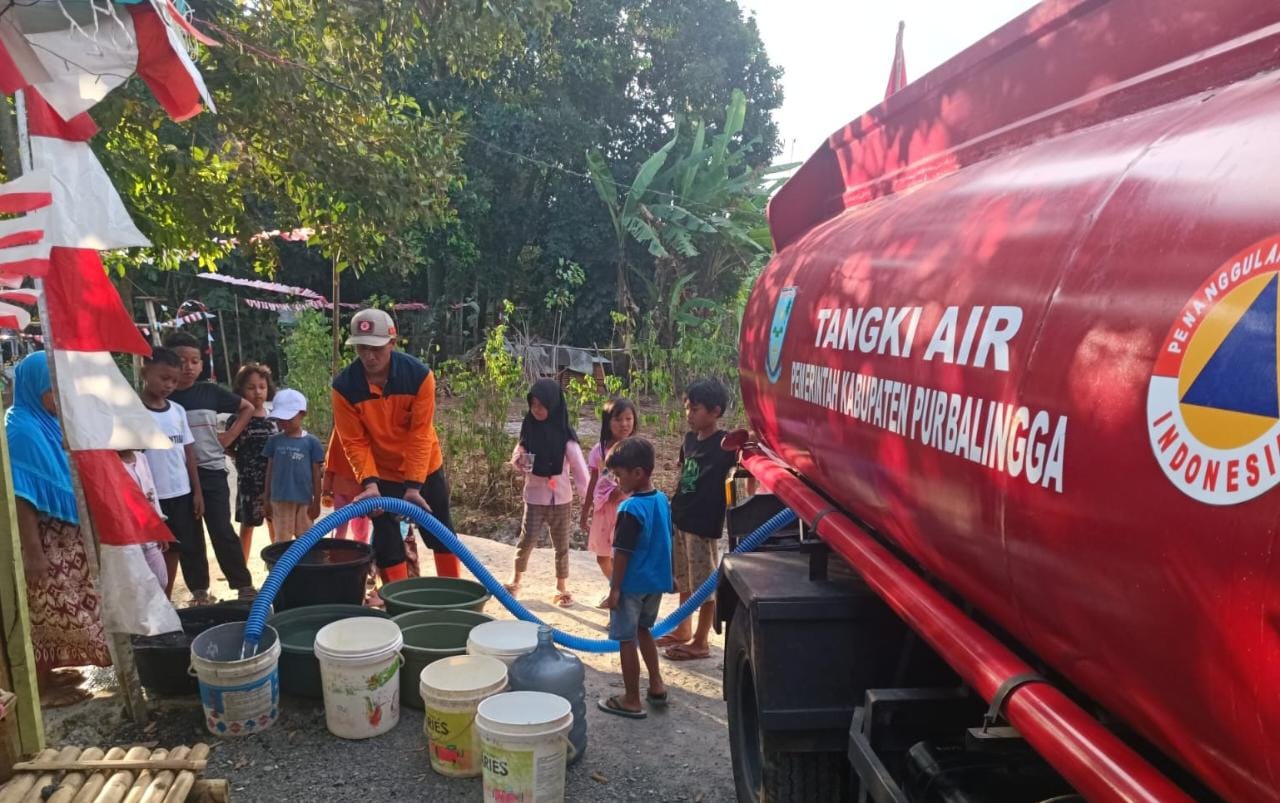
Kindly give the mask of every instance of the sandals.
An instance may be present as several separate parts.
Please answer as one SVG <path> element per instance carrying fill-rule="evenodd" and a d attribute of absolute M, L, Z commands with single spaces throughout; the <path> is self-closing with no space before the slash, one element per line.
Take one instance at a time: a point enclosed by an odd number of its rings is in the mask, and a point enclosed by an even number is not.
<path fill-rule="evenodd" d="M 681 646 L 690 641 L 692 637 L 682 639 L 672 634 L 667 634 L 655 640 L 655 645 L 661 648 Z"/>
<path fill-rule="evenodd" d="M 669 648 L 663 654 L 668 660 L 675 661 L 687 661 L 708 659 L 712 656 L 709 649 L 704 653 L 695 652 L 689 645 L 679 644 Z"/>
<path fill-rule="evenodd" d="M 571 593 L 567 591 L 562 591 L 555 594 L 552 599 L 552 602 L 559 607 L 566 608 L 573 606 L 575 602 Z"/>
<path fill-rule="evenodd" d="M 630 719 L 643 719 L 647 718 L 647 714 L 644 710 L 638 711 L 633 711 L 622 706 L 622 696 L 616 695 L 606 699 L 602 698 L 597 701 L 597 707 L 603 712 L 617 716 Z"/>
<path fill-rule="evenodd" d="M 669 702 L 669 691 L 664 691 L 661 695 L 654 694 L 650 691 L 646 691 L 646 700 L 651 706 L 658 707 L 666 707 Z"/>

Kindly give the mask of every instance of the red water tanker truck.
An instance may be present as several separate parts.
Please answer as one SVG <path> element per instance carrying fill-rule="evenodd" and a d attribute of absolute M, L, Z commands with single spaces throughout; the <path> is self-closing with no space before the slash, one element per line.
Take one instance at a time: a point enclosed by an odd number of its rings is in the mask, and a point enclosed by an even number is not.
<path fill-rule="evenodd" d="M 1280 801 L 1280 325 L 1280 3 L 1269 0 L 1063 0 L 1039 5 L 832 135 L 779 192 L 769 208 L 776 253 L 749 296 L 741 342 L 741 390 L 756 442 L 743 449 L 741 466 L 766 493 L 735 494 L 729 515 L 732 536 L 785 504 L 802 523 L 755 554 L 727 557 L 717 606 L 727 631 L 724 688 L 740 800 L 1031 801 Z"/>

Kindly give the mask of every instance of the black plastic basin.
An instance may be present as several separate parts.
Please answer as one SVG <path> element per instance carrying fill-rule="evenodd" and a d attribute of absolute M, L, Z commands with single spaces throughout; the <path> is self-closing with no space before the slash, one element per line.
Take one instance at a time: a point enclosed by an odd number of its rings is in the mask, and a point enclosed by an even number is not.
<path fill-rule="evenodd" d="M 195 637 L 212 627 L 226 623 L 247 620 L 250 608 L 248 602 L 228 602 L 209 606 L 180 609 L 178 615 L 184 630 L 153 636 L 133 636 L 132 641 L 136 664 L 142 686 L 150 692 L 160 695 L 196 695 L 198 691 L 197 679 L 188 673 L 190 665 L 190 646 Z"/>
<path fill-rule="evenodd" d="M 274 609 L 278 611 L 314 605 L 337 604 L 359 605 L 364 601 L 366 576 L 374 559 L 372 546 L 355 541 L 336 539 L 321 539 L 289 573 L 274 600 Z M 293 542 L 281 542 L 265 547 L 260 555 L 268 568 L 273 568 Z"/>

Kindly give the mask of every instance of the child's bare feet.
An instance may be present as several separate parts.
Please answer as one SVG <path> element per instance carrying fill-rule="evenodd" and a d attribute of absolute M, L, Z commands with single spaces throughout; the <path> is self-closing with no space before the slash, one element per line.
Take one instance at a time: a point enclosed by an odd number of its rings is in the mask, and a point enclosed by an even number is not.
<path fill-rule="evenodd" d="M 503 587 L 513 598 L 519 593 L 520 585 L 518 582 L 504 583 Z"/>

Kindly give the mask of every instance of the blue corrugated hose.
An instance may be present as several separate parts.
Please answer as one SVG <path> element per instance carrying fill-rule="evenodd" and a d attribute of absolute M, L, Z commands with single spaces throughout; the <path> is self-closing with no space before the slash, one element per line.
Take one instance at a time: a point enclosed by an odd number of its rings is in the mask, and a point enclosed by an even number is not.
<path fill-rule="evenodd" d="M 506 591 L 504 587 L 457 537 L 428 512 L 417 506 L 399 499 L 378 497 L 366 499 L 346 506 L 323 518 L 297 539 L 275 564 L 253 603 L 245 628 L 246 655 L 255 653 L 273 600 L 289 573 L 317 541 L 343 523 L 378 510 L 408 518 L 428 531 L 461 560 L 476 578 L 513 614 L 521 620 L 545 624 Z M 715 590 L 720 576 L 717 570 L 674 612 L 657 624 L 653 632 L 656 637 L 667 634 L 705 602 Z M 749 552 L 796 518 L 791 509 L 783 509 L 739 542 L 733 553 Z M 598 653 L 618 651 L 618 642 L 610 639 L 590 639 L 553 629 L 555 642 L 571 649 Z"/>

